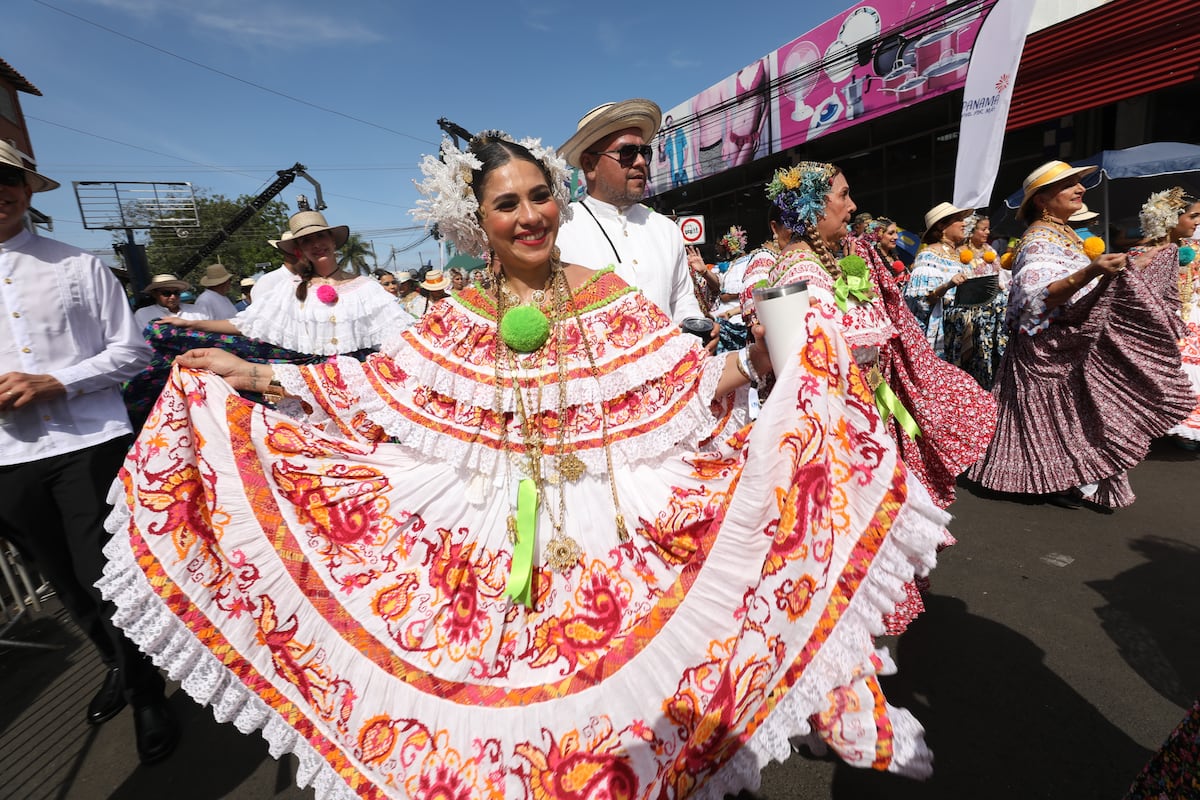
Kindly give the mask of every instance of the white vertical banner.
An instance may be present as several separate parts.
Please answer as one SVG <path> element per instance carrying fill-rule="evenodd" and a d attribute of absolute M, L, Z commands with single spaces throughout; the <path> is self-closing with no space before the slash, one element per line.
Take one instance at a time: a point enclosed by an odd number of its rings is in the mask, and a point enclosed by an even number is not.
<path fill-rule="evenodd" d="M 954 183 L 953 204 L 960 208 L 981 208 L 988 204 L 999 165 L 1012 91 L 1036 0 L 997 0 L 976 35 L 965 84 Z"/>

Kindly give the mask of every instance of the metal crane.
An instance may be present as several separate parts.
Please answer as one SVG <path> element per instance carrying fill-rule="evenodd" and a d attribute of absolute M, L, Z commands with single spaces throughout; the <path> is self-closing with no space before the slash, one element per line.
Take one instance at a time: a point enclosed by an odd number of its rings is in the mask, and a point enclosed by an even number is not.
<path fill-rule="evenodd" d="M 175 269 L 177 275 L 186 275 L 212 253 L 298 177 L 302 177 L 314 186 L 317 211 L 327 208 L 323 200 L 320 184 L 307 174 L 305 165 L 297 163 L 291 167 L 277 172 L 277 179 L 251 200 L 227 221 L 186 260 Z"/>

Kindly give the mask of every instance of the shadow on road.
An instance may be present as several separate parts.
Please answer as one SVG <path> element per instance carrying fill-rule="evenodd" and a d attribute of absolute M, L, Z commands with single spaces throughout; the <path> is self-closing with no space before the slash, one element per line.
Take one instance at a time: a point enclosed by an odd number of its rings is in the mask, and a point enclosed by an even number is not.
<path fill-rule="evenodd" d="M 246 797 L 239 790 L 248 777 L 258 769 L 262 762 L 271 760 L 266 743 L 257 732 L 248 736 L 239 732 L 233 725 L 217 723 L 210 709 L 197 704 L 180 689 L 170 696 L 170 703 L 181 723 L 182 737 L 174 755 L 160 764 L 138 766 L 109 796 L 107 800 L 141 800 L 154 797 L 168 797 L 172 800 L 205 800 Z M 290 756 L 279 761 L 273 797 L 311 797 L 311 791 L 295 788 L 293 777 L 296 761 Z"/>
<path fill-rule="evenodd" d="M 838 800 L 954 800 L 1098 798 L 1119 798 L 1151 754 L 1112 724 L 1044 664 L 1044 653 L 1028 639 L 1000 624 L 971 614 L 963 600 L 931 594 L 926 597 L 927 610 L 899 640 L 898 648 L 899 674 L 883 681 L 889 701 L 912 711 L 926 727 L 927 740 L 935 754 L 934 777 L 924 783 L 839 765 L 835 769 L 831 798 Z"/>
<path fill-rule="evenodd" d="M 1122 657 L 1145 681 L 1165 698 L 1184 708 L 1189 708 L 1200 695 L 1200 674 L 1195 666 L 1200 663 L 1200 609 L 1196 601 L 1195 580 L 1200 571 L 1200 548 L 1171 538 L 1150 536 L 1137 539 L 1130 543 L 1130 548 L 1145 558 L 1145 562 L 1110 579 L 1088 583 L 1108 604 L 1096 610 L 1104 630 L 1117 646 Z"/>

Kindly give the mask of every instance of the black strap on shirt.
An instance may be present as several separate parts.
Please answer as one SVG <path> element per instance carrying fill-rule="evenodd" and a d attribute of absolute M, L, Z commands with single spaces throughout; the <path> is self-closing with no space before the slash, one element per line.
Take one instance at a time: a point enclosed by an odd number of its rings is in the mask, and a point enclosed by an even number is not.
<path fill-rule="evenodd" d="M 617 264 L 622 263 L 621 258 L 611 239 L 596 216 L 586 204 L 584 200 L 580 200 L 579 205 L 583 207 L 588 213 L 596 224 L 612 250 Z"/>

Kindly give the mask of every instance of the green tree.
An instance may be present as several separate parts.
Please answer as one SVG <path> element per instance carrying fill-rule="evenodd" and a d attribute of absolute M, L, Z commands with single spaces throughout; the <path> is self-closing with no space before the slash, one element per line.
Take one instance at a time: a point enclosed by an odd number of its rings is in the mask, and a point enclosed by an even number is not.
<path fill-rule="evenodd" d="M 376 262 L 375 253 L 371 244 L 363 240 L 358 233 L 350 233 L 344 245 L 339 249 L 340 257 L 338 262 L 340 267 L 349 271 L 359 274 L 370 275 L 372 268 L 372 264 Z M 366 259 L 370 255 L 371 263 Z"/>
<path fill-rule="evenodd" d="M 277 239 L 282 231 L 286 230 L 289 211 L 283 200 L 273 200 L 264 206 L 240 228 L 230 233 L 229 238 L 185 274 L 180 274 L 180 268 L 207 241 L 254 199 L 254 195 L 243 195 L 233 200 L 219 194 L 210 195 L 198 189 L 196 199 L 200 228 L 185 229 L 187 236 L 179 237 L 177 229 L 151 228 L 145 244 L 150 274 L 169 272 L 195 285 L 209 264 L 219 262 L 239 278 L 255 274 L 259 263 L 282 264 L 281 254 L 267 243 L 267 239 Z"/>

